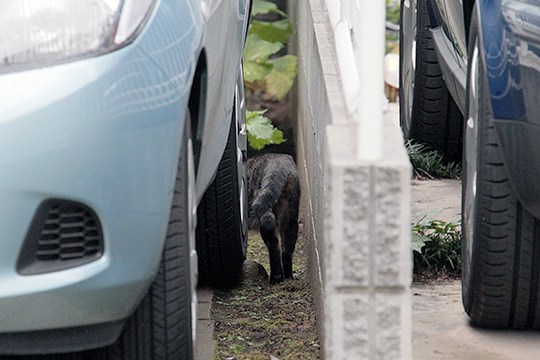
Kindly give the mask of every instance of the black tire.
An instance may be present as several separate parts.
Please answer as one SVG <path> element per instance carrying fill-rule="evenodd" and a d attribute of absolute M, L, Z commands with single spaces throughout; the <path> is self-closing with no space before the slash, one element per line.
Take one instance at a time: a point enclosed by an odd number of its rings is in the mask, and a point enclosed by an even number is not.
<path fill-rule="evenodd" d="M 164 249 L 157 275 L 148 292 L 134 313 L 128 320 L 121 336 L 114 345 L 104 350 L 97 359 L 123 360 L 194 359 L 194 345 L 192 336 L 194 309 L 192 309 L 192 302 L 195 285 L 192 280 L 190 265 L 190 254 L 194 243 L 190 247 L 189 234 L 191 225 L 189 221 L 190 201 L 188 194 L 189 179 L 188 166 L 194 167 L 188 160 L 188 152 L 190 147 L 189 134 L 189 118 L 188 116 L 181 150 L 169 222 Z"/>
<path fill-rule="evenodd" d="M 424 144 L 440 152 L 446 161 L 461 162 L 463 116 L 450 94 L 444 81 L 435 50 L 429 24 L 426 0 L 409 1 L 411 5 L 408 9 L 402 0 L 400 10 L 401 14 L 400 35 L 400 85 L 399 89 L 400 109 L 400 122 L 405 139 Z M 416 52 L 413 45 L 416 38 Z M 412 8 L 416 2 L 416 12 Z M 414 51 L 416 62 L 412 59 Z"/>
<path fill-rule="evenodd" d="M 467 102 L 467 122 L 464 139 L 462 225 L 463 238 L 462 249 L 462 295 L 464 307 L 472 322 L 479 326 L 493 328 L 540 328 L 539 278 L 540 272 L 540 222 L 525 210 L 516 197 L 511 185 L 497 130 L 494 126 L 486 73 L 479 37 L 477 17 L 474 12 L 470 30 L 470 39 Z"/>
<path fill-rule="evenodd" d="M 239 174 L 237 152 L 238 147 L 237 142 L 238 132 L 236 119 L 233 115 L 227 143 L 214 180 L 209 187 L 199 205 L 197 215 L 197 248 L 199 263 L 199 283 L 221 287 L 229 287 L 238 285 L 242 278 L 242 269 L 247 249 L 247 226 L 243 225 L 241 206 L 246 206 L 241 202 L 246 200 L 248 196 L 244 196 L 242 201 L 240 194 L 240 186 L 247 186 L 247 182 L 243 181 Z M 239 173 L 244 173 L 244 180 L 246 171 L 245 154 L 243 154 L 243 167 Z"/>

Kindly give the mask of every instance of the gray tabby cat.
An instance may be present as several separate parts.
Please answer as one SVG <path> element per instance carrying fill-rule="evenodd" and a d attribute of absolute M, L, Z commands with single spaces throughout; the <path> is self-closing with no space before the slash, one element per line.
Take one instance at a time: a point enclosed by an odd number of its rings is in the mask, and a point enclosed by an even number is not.
<path fill-rule="evenodd" d="M 268 249 L 270 264 L 270 275 L 269 282 L 273 284 L 281 282 L 285 279 L 293 277 L 292 264 L 292 258 L 298 235 L 298 218 L 300 194 L 300 182 L 295 163 L 291 155 L 268 153 L 248 158 L 248 193 L 250 225 L 258 224 L 261 235 Z"/>

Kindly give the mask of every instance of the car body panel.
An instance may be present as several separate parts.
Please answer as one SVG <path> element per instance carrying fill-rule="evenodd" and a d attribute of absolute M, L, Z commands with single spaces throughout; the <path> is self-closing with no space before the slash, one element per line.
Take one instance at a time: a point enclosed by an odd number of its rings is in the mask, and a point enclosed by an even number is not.
<path fill-rule="evenodd" d="M 200 54 L 206 51 L 209 70 L 209 96 L 213 100 L 207 102 L 207 124 L 203 140 L 204 146 L 197 182 L 198 199 L 212 180 L 220 160 L 228 134 L 247 16 L 247 1 L 206 1 L 216 6 L 208 19 L 205 15 L 200 0 L 160 0 L 143 30 L 134 43 L 108 54 L 43 68 L 0 74 L 0 229 L 0 333 L 56 329 L 111 322 L 127 318 L 135 309 L 155 277 L 161 257 L 168 221 L 184 124 L 191 87 Z M 43 201 L 52 198 L 72 200 L 88 205 L 99 217 L 104 233 L 104 254 L 100 259 L 82 266 L 40 275 L 22 276 L 15 271 L 18 256 L 35 211 Z"/>
<path fill-rule="evenodd" d="M 521 75 L 516 43 L 516 39 L 508 27 L 502 13 L 501 2 L 499 0 L 488 3 L 484 1 L 479 1 L 481 35 L 483 46 L 484 62 L 490 89 L 494 117 L 498 119 L 519 119 L 523 117 L 525 113 L 525 108 Z"/>
<path fill-rule="evenodd" d="M 448 90 L 451 94 L 456 104 L 459 108 L 461 112 L 465 112 L 465 100 L 466 74 L 464 70 L 464 65 L 460 57 L 457 56 L 453 46 L 446 36 L 442 27 L 439 27 L 431 30 L 435 48 L 438 58 L 443 58 L 447 60 L 439 62 Z"/>
<path fill-rule="evenodd" d="M 440 16 L 442 20 L 442 25 L 444 25 L 444 29 L 448 37 L 454 45 L 457 56 L 461 57 L 466 64 L 467 50 L 465 32 L 462 0 L 454 1 L 434 0 L 437 4 L 437 9 L 439 9 Z"/>
<path fill-rule="evenodd" d="M 0 87 L 3 99 L 0 124 L 0 171 L 3 175 L 0 184 L 0 226 L 3 240 L 0 245 L 0 332 L 47 329 L 116 320 L 127 317 L 131 313 L 151 282 L 159 264 L 167 223 L 186 106 L 194 70 L 193 56 L 187 57 L 183 67 L 193 69 L 171 78 L 140 47 L 163 33 L 147 31 L 132 45 L 107 55 L 46 68 L 6 74 L 0 77 Z M 89 205 L 101 220 L 105 242 L 104 256 L 97 261 L 81 267 L 43 275 L 21 276 L 16 271 L 16 263 L 21 246 L 34 213 L 41 202 L 50 198 L 70 199 Z M 198 36 L 183 37 L 180 46 L 193 52 L 200 51 L 202 28 L 187 19 L 175 31 L 189 30 L 198 32 Z M 160 23 L 162 14 L 159 10 L 151 21 Z M 32 312 L 21 312 L 21 304 Z M 161 56 L 170 57 L 165 51 Z"/>
<path fill-rule="evenodd" d="M 210 164 L 219 163 L 227 138 L 223 134 L 228 134 L 233 113 L 233 103 L 236 81 L 238 77 L 240 59 L 247 29 L 247 20 L 249 9 L 249 2 L 245 0 L 206 0 L 207 9 L 206 14 L 209 26 L 205 34 L 204 41 L 208 62 L 208 101 L 206 105 L 204 132 L 197 178 L 197 190 L 198 202 L 202 197 L 206 189 L 214 178 L 215 174 Z M 236 24 L 226 23 L 225 18 L 235 19 Z M 227 44 L 229 56 L 225 56 L 223 44 Z M 211 150 L 214 146 L 223 149 L 220 153 Z M 229 14 L 226 18 L 224 14 Z"/>
<path fill-rule="evenodd" d="M 536 217 L 540 219 L 540 184 L 533 180 L 540 177 L 540 145 L 538 141 L 540 134 L 540 54 L 540 3 L 515 0 L 476 0 L 484 61 L 490 92 L 492 109 L 509 172 L 512 185 L 524 207 Z M 448 87 L 460 88 L 458 77 L 467 74 L 467 58 L 461 56 L 465 42 L 465 29 L 463 7 L 462 0 L 428 0 L 432 3 L 430 18 L 435 29 L 444 28 L 444 36 L 435 37 L 436 47 L 442 47 L 441 43 L 452 44 L 455 53 L 450 57 L 438 50 L 439 59 Z M 455 95 L 457 91 L 451 91 L 462 112 L 465 106 L 464 97 Z M 462 87 L 457 92 L 466 92 Z"/>
<path fill-rule="evenodd" d="M 522 205 L 537 218 L 540 218 L 540 185 L 536 179 L 540 178 L 540 143 L 540 106 L 540 3 L 502 0 L 497 2 L 489 8 L 498 12 L 498 22 L 505 24 L 502 28 L 492 25 L 495 19 L 491 20 L 484 15 L 483 24 L 484 49 L 494 49 L 485 56 L 492 100 L 495 122 L 509 170 L 513 186 Z M 489 14 L 488 5 L 484 0 L 482 4 L 485 10 Z"/>
<path fill-rule="evenodd" d="M 466 71 L 467 67 L 466 54 L 460 47 L 464 41 L 464 29 L 454 29 L 446 24 L 453 24 L 459 27 L 463 26 L 463 13 L 461 8 L 456 4 L 452 4 L 443 0 L 427 0 L 435 49 L 437 54 L 443 75 L 449 91 L 461 112 L 465 112 Z M 461 0 L 458 4 L 461 5 Z"/>

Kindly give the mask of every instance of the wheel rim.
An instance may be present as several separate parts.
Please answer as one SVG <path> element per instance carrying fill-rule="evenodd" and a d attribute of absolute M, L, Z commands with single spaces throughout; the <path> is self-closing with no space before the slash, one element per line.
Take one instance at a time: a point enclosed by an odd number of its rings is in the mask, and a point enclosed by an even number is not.
<path fill-rule="evenodd" d="M 463 277 L 465 282 L 469 281 L 470 265 L 473 254 L 473 244 L 475 224 L 476 203 L 477 199 L 478 149 L 479 105 L 479 75 L 478 71 L 479 63 L 479 50 L 476 42 L 475 42 L 471 59 L 471 64 L 469 78 L 470 84 L 469 88 L 468 115 L 466 124 L 465 139 L 465 178 L 464 189 L 463 222 L 462 226 L 464 227 L 463 252 L 464 256 L 463 263 Z"/>
<path fill-rule="evenodd" d="M 403 44 L 401 56 L 402 56 L 402 67 L 401 71 L 402 83 L 402 94 L 401 105 L 403 108 L 405 117 L 404 119 L 406 128 L 410 130 L 412 113 L 414 89 L 414 85 L 416 65 L 417 27 L 417 11 L 416 0 L 403 0 L 402 28 L 401 33 Z"/>
<path fill-rule="evenodd" d="M 242 245 L 244 256 L 246 255 L 247 245 L 248 215 L 247 202 L 247 140 L 245 98 L 243 83 L 243 72 L 240 70 L 239 79 L 235 91 L 235 95 L 237 146 L 237 162 L 240 208 L 240 214 L 242 233 Z"/>
<path fill-rule="evenodd" d="M 196 181 L 192 140 L 189 138 L 187 147 L 188 155 L 188 226 L 189 248 L 189 261 L 191 281 L 190 280 L 191 288 L 191 332 L 193 347 L 195 349 L 197 314 L 197 293 L 196 289 L 198 280 L 198 259 L 196 249 L 196 237 L 197 215 L 196 190 L 195 187 Z"/>

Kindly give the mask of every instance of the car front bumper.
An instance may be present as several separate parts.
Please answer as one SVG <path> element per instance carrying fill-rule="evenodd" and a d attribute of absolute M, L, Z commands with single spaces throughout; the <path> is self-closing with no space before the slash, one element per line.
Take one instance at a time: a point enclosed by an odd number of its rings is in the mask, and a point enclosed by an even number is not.
<path fill-rule="evenodd" d="M 124 319 L 132 313 L 147 290 L 157 271 L 165 237 L 185 115 L 191 82 L 201 41 L 200 28 L 195 24 L 196 18 L 181 22 L 169 20 L 185 12 L 185 2 L 156 11 L 145 31 L 136 42 L 122 49 L 106 55 L 45 68 L 0 75 L 0 335 L 7 333 L 76 327 L 111 322 Z M 16 265 L 25 237 L 37 209 L 46 199 L 64 199 L 81 203 L 91 208 L 99 218 L 103 230 L 104 252 L 99 259 L 87 264 L 69 269 L 36 275 L 19 275 Z M 178 38 L 172 45 L 164 40 L 167 34 Z"/>

